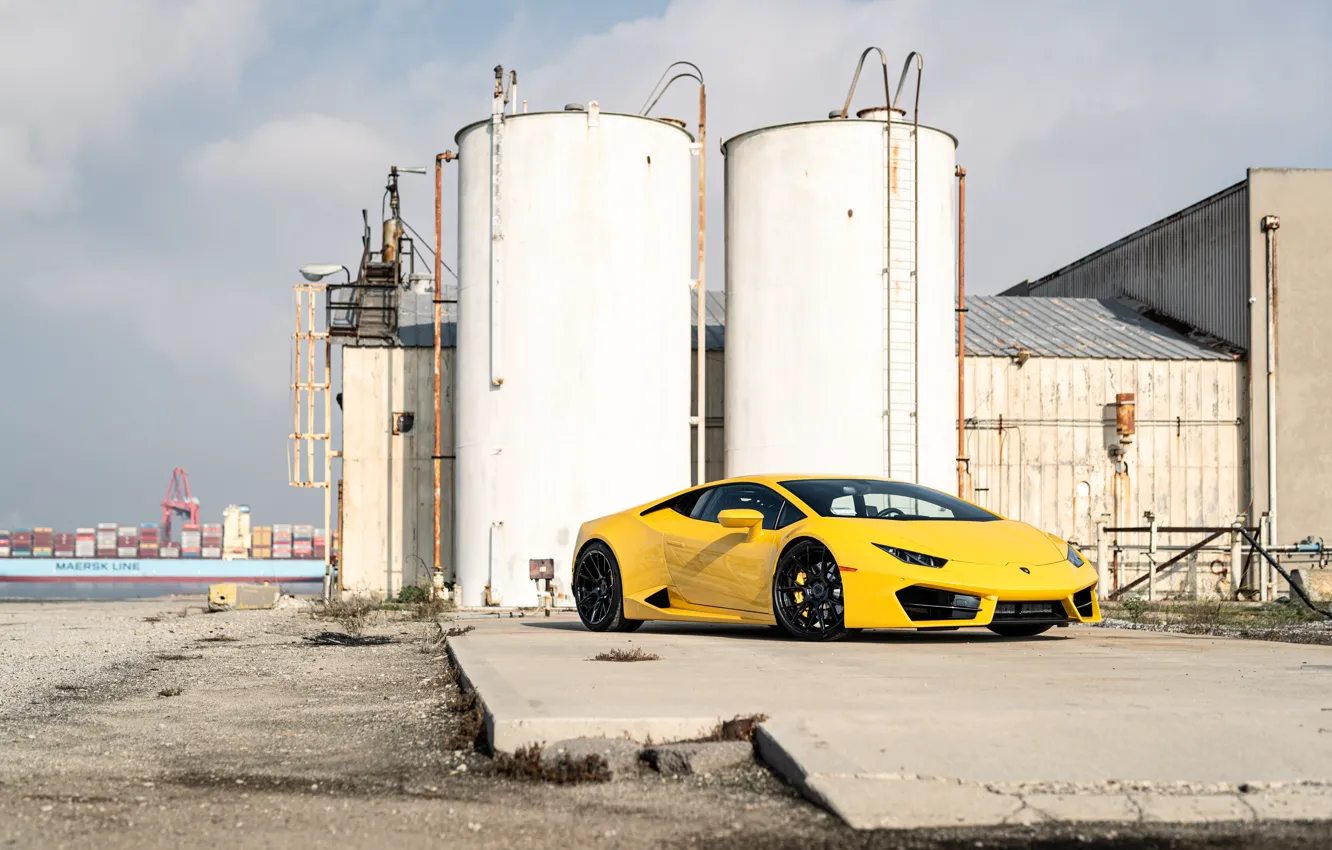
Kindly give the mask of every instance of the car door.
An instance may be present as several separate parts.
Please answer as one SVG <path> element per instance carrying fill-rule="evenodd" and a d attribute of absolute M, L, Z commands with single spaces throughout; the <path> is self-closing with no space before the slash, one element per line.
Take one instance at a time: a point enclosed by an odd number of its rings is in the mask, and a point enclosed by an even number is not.
<path fill-rule="evenodd" d="M 770 489 L 756 484 L 738 483 L 719 486 L 700 499 L 689 518 L 681 517 L 675 530 L 667 533 L 665 541 L 667 567 L 679 592 L 691 603 L 712 607 L 757 611 L 767 611 L 765 586 L 770 574 L 777 536 L 774 531 L 783 505 L 782 497 Z M 752 541 L 748 530 L 722 527 L 718 519 L 720 512 L 732 509 L 760 510 L 764 517 L 763 528 L 755 530 Z"/>

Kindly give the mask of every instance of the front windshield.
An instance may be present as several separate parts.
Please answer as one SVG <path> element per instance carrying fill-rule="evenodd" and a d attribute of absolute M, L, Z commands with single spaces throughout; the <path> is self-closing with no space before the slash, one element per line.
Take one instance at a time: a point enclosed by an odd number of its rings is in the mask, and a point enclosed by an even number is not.
<path fill-rule="evenodd" d="M 780 484 L 823 517 L 854 517 L 917 521 L 921 520 L 986 521 L 1000 519 L 996 515 L 956 498 L 935 490 L 911 483 L 873 479 L 805 479 L 784 481 Z"/>

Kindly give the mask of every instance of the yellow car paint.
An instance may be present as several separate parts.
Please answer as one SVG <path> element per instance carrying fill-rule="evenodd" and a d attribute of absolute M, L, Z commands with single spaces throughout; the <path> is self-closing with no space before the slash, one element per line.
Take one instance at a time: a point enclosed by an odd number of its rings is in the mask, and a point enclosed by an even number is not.
<path fill-rule="evenodd" d="M 714 482 L 582 524 L 575 546 L 575 560 L 589 542 L 600 541 L 609 546 L 619 564 L 625 618 L 638 620 L 774 624 L 772 580 L 780 554 L 793 542 L 809 537 L 825 545 L 840 567 L 847 628 L 899 628 L 982 627 L 990 625 L 1000 602 L 1051 602 L 1073 622 L 1098 622 L 1102 618 L 1095 591 L 1096 571 L 1088 562 L 1076 567 L 1067 558 L 1069 543 L 1024 523 L 1001 518 L 989 521 L 898 520 L 819 515 L 780 482 L 853 477 L 803 474 L 747 476 Z M 753 510 L 724 510 L 714 523 L 693 519 L 663 505 L 693 491 L 734 483 L 758 484 L 770 489 L 803 513 L 805 518 L 778 530 L 762 528 L 763 514 Z M 972 620 L 912 620 L 895 594 L 913 585 L 980 597 L 979 611 Z M 948 559 L 941 569 L 903 562 L 873 545 L 878 543 Z M 1073 597 L 1082 592 L 1080 611 Z M 860 475 L 858 480 L 884 480 Z"/>

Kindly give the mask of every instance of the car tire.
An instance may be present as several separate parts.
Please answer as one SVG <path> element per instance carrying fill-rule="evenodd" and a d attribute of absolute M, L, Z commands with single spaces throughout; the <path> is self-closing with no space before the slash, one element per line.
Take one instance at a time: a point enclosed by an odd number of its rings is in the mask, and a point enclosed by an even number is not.
<path fill-rule="evenodd" d="M 608 545 L 595 540 L 583 549 L 574 567 L 572 586 L 578 614 L 585 627 L 594 632 L 630 632 L 639 628 L 644 621 L 627 619 L 624 615 L 622 580 L 617 560 Z"/>
<path fill-rule="evenodd" d="M 1007 624 L 995 624 L 988 626 L 989 630 L 1003 637 L 1032 637 L 1043 633 L 1054 627 L 1050 624 L 1032 624 L 1011 623 Z"/>
<path fill-rule="evenodd" d="M 839 568 L 828 548 L 816 540 L 805 538 L 792 543 L 779 557 L 772 584 L 772 608 L 777 624 L 790 638 L 807 641 L 831 641 L 841 639 L 849 635 L 844 623 L 845 607 Z"/>

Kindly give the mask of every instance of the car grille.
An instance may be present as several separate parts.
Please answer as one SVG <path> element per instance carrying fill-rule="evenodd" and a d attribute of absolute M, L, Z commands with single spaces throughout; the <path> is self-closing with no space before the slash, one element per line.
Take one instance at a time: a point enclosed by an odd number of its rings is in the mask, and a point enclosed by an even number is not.
<path fill-rule="evenodd" d="M 1001 601 L 997 603 L 992 621 L 997 623 L 1006 622 L 1067 622 L 1069 618 L 1061 602 L 1057 601 Z"/>
<path fill-rule="evenodd" d="M 978 613 L 979 597 L 960 594 L 954 592 L 919 586 L 911 586 L 898 591 L 895 596 L 912 621 L 944 620 L 974 620 Z"/>

